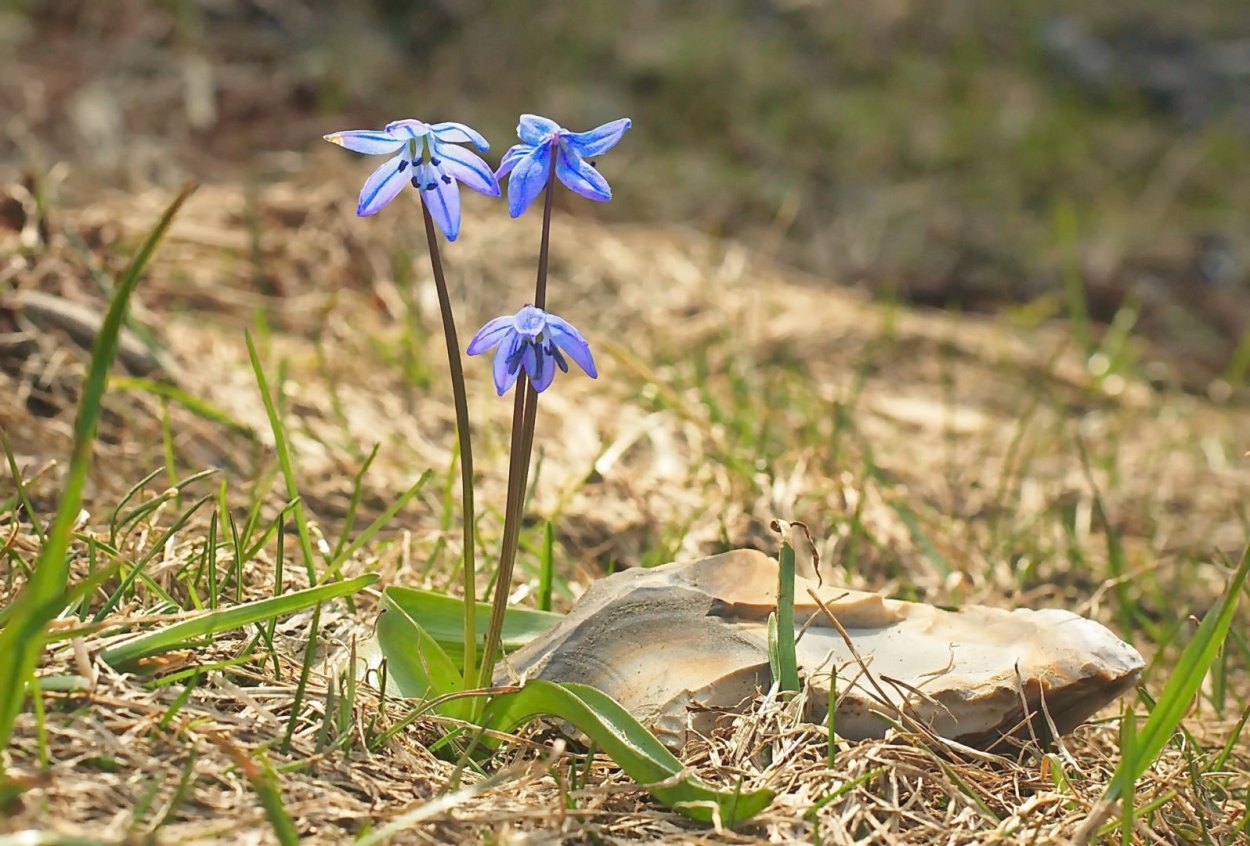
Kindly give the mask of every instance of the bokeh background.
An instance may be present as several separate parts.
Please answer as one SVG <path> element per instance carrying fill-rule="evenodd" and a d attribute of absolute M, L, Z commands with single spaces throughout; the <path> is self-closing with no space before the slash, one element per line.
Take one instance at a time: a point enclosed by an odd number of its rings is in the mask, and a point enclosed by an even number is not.
<path fill-rule="evenodd" d="M 636 126 L 612 158 L 616 199 L 609 210 L 580 203 L 578 213 L 637 223 L 683 226 L 743 240 L 751 249 L 809 273 L 812 285 L 858 285 L 886 298 L 963 311 L 993 311 L 1022 324 L 1085 315 L 1143 338 L 1148 376 L 1221 398 L 1237 394 L 1250 364 L 1250 270 L 1250 16 L 1243 0 L 1063 2 L 734 0 L 544 3 L 483 0 L 336 3 L 289 0 L 17 0 L 0 16 L 0 113 L 3 117 L 5 182 L 55 173 L 44 185 L 81 200 L 102 184 L 136 186 L 245 174 L 257 180 L 308 166 L 290 155 L 343 156 L 318 140 L 328 130 L 379 126 L 399 116 L 467 121 L 493 139 L 492 161 L 510 145 L 518 112 L 547 114 L 576 130 L 627 114 Z"/>

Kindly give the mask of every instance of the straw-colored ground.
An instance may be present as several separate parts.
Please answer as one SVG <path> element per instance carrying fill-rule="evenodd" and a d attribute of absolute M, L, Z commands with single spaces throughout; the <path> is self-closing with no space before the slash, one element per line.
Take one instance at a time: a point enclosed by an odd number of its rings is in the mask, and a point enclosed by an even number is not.
<path fill-rule="evenodd" d="M 327 606 L 321 618 L 322 651 L 289 750 L 281 749 L 309 626 L 309 614 L 279 621 L 273 650 L 230 664 L 257 636 L 244 630 L 173 656 L 149 676 L 116 675 L 95 656 L 134 627 L 159 626 L 157 585 L 190 610 L 189 587 L 212 532 L 228 599 L 265 597 L 275 588 L 274 538 L 234 576 L 230 533 L 211 521 L 221 485 L 237 520 L 261 497 L 267 522 L 287 500 L 242 336 L 251 329 L 273 385 L 280 380 L 304 504 L 331 548 L 343 531 L 353 479 L 374 443 L 381 447 L 364 480 L 358 527 L 367 524 L 428 468 L 436 479 L 344 571 L 381 573 L 381 583 L 455 589 L 459 542 L 452 454 L 453 426 L 436 310 L 410 196 L 370 221 L 352 215 L 358 170 L 329 155 L 283 163 L 290 171 L 260 190 L 227 183 L 203 187 L 184 209 L 139 289 L 133 316 L 156 342 L 152 374 L 183 392 L 166 402 L 122 369 L 109 399 L 73 566 L 79 577 L 108 558 L 89 538 L 114 543 L 127 563 L 146 560 L 146 577 L 104 622 L 50 648 L 41 674 L 86 676 L 84 689 L 43 694 L 45 738 L 28 708 L 6 762 L 32 785 L 0 823 L 0 832 L 36 828 L 113 842 L 271 842 L 274 838 L 245 770 L 263 757 L 274 767 L 286 809 L 308 842 L 341 842 L 414 811 L 392 842 L 594 842 L 1061 843 L 1077 835 L 1118 761 L 1118 706 L 1046 755 L 1031 747 L 979 759 L 902 738 L 842 745 L 828 768 L 824 733 L 766 702 L 687 753 L 690 766 L 715 784 L 770 785 L 779 795 L 770 809 L 738 832 L 709 832 L 662 808 L 599 757 L 588 766 L 544 731 L 508 749 L 489 783 L 471 774 L 445 796 L 454 768 L 425 750 L 441 726 L 421 719 L 372 752 L 364 744 L 410 709 L 360 686 L 351 713 L 340 713 L 342 682 L 326 674 L 372 623 L 377 590 Z M 1244 542 L 1249 411 L 1148 386 L 1128 345 L 1107 345 L 1108 370 L 1091 375 L 1065 331 L 1013 329 L 1007 322 L 893 308 L 755 259 L 743 248 L 680 231 L 602 227 L 559 216 L 554 231 L 550 304 L 591 335 L 602 377 L 564 376 L 543 399 L 517 601 L 530 602 L 543 519 L 557 527 L 557 608 L 610 568 L 654 563 L 746 545 L 772 551 L 771 517 L 806 520 L 850 585 L 943 604 L 1054 605 L 1093 615 L 1148 655 L 1145 690 L 1157 695 L 1182 644 L 1223 587 L 1222 555 L 1235 558 Z M 50 310 L 15 306 L 14 292 L 37 291 L 101 309 L 100 281 L 111 279 L 170 197 L 164 192 L 96 196 L 90 204 L 65 201 L 40 220 L 15 186 L 5 216 L 0 343 L 0 422 L 43 519 L 55 506 L 85 354 Z M 1241 736 L 1215 766 L 1250 698 L 1244 610 L 1238 631 L 1178 737 L 1139 786 L 1137 843 L 1234 842 L 1245 837 L 1250 737 Z M 492 314 L 517 308 L 531 288 L 538 222 L 470 201 L 462 239 L 444 251 L 463 336 Z M 485 564 L 493 561 L 502 523 L 508 403 L 494 397 L 486 360 L 469 360 Z M 0 516 L 4 600 L 11 596 L 40 543 L 32 524 L 13 507 Z M 215 471 L 110 539 L 111 514 L 133 484 L 159 471 L 128 509 L 207 467 Z M 285 543 L 284 589 L 307 585 L 293 535 Z M 228 423 L 188 409 L 188 396 L 225 413 Z M 94 610 L 117 583 L 90 597 Z"/>

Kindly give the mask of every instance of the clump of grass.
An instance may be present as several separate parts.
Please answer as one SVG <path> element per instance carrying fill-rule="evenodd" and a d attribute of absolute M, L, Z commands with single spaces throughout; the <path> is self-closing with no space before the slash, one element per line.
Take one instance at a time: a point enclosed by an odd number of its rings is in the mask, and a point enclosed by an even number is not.
<path fill-rule="evenodd" d="M 146 266 L 177 213 L 196 187 L 189 183 L 178 193 L 115 285 L 108 310 L 92 350 L 90 367 L 78 406 L 69 470 L 56 512 L 26 585 L 13 601 L 0 634 L 0 747 L 8 747 L 15 721 L 43 649 L 46 625 L 64 610 L 69 583 L 69 549 L 87 481 L 95 439 L 103 408 L 103 398 L 109 371 L 118 350 L 119 338 L 131 297 Z M 0 759 L 0 779 L 4 779 L 3 763 Z"/>

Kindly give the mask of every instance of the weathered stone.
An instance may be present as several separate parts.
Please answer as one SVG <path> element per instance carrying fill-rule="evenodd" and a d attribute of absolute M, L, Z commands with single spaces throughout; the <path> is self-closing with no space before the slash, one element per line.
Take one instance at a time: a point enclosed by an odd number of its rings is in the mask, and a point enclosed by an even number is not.
<path fill-rule="evenodd" d="M 797 580 L 795 620 L 799 666 L 812 684 L 810 717 L 824 719 L 831 668 L 837 670 L 837 730 L 848 740 L 882 736 L 891 724 L 921 729 L 970 745 L 987 747 L 1005 735 L 1049 737 L 1051 724 L 1060 734 L 1068 732 L 1134 684 L 1144 663 L 1138 653 L 1097 623 L 1063 610 L 1013 610 L 974 606 L 953 611 Z M 500 664 L 497 681 L 520 677 L 588 683 L 612 695 L 671 745 L 681 745 L 689 728 L 704 732 L 712 715 L 693 704 L 716 710 L 737 708 L 758 689 L 769 686 L 766 625 L 776 601 L 777 567 L 775 560 L 753 550 L 739 550 L 697 561 L 620 572 L 594 583 L 564 620 Z M 813 590 L 845 631 L 859 656 L 858 660 L 829 616 L 809 595 Z"/>

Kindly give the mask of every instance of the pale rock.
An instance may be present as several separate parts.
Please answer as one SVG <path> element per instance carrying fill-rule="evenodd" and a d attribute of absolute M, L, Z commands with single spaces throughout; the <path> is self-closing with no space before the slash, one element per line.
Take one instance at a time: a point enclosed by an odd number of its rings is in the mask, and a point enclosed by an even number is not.
<path fill-rule="evenodd" d="M 1005 735 L 1050 737 L 1050 725 L 1064 735 L 1134 685 L 1144 664 L 1140 655 L 1101 625 L 1065 610 L 1006 610 L 976 605 L 953 611 L 829 586 L 797 579 L 795 619 L 799 668 L 811 683 L 808 717 L 824 721 L 831 668 L 837 669 L 837 732 L 850 740 L 883 736 L 892 724 L 986 749 Z M 698 561 L 622 571 L 595 582 L 562 622 L 500 663 L 495 681 L 534 678 L 589 684 L 611 695 L 673 747 L 682 745 L 689 729 L 706 732 L 717 710 L 740 708 L 760 689 L 769 687 L 766 621 L 776 602 L 777 562 L 758 551 L 738 550 Z M 856 659 L 838 630 L 808 593 L 813 590 L 846 631 L 863 663 Z"/>

